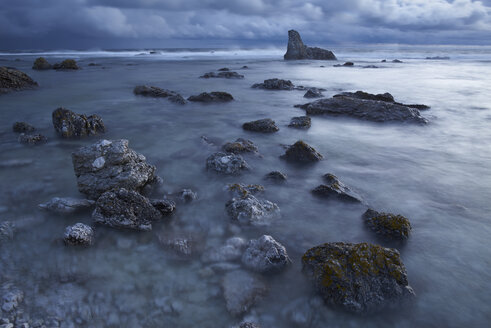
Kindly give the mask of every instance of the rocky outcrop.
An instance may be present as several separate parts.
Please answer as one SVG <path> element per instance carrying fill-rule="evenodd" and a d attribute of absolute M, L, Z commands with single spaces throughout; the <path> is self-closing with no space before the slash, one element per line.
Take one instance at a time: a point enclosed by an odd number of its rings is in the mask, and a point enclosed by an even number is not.
<path fill-rule="evenodd" d="M 38 204 L 39 208 L 53 212 L 66 214 L 69 213 L 73 213 L 81 210 L 85 210 L 90 208 L 95 205 L 95 201 L 91 200 L 67 197 L 65 198 L 55 197 L 46 203 Z"/>
<path fill-rule="evenodd" d="M 301 129 L 307 129 L 311 127 L 311 118 L 307 116 L 298 116 L 300 117 L 295 117 L 291 118 L 291 120 L 288 126 L 289 127 Z"/>
<path fill-rule="evenodd" d="M 268 291 L 266 285 L 260 278 L 253 274 L 240 270 L 228 272 L 222 280 L 222 287 L 227 309 L 232 315 L 238 316 L 249 311 L 249 309 L 259 301 L 264 298 Z"/>
<path fill-rule="evenodd" d="M 344 95 L 331 98 L 324 98 L 307 104 L 295 106 L 306 110 L 307 115 L 322 115 L 347 116 L 377 122 L 399 122 L 418 123 L 422 124 L 427 123 L 426 119 L 422 117 L 418 109 L 405 106 L 394 103 L 383 101 L 360 99 Z"/>
<path fill-rule="evenodd" d="M 139 85 L 134 88 L 134 94 L 137 95 L 148 97 L 161 98 L 165 98 L 174 103 L 181 104 L 185 104 L 186 100 L 178 93 L 174 91 L 169 90 L 160 88 L 153 86 Z"/>
<path fill-rule="evenodd" d="M 269 118 L 265 119 L 262 119 L 254 121 L 244 123 L 243 125 L 243 129 L 245 130 L 257 132 L 267 133 L 271 133 L 279 131 L 279 129 L 276 125 L 275 121 Z"/>
<path fill-rule="evenodd" d="M 330 51 L 325 49 L 314 47 L 309 47 L 304 44 L 298 32 L 294 30 L 290 30 L 288 33 L 288 44 L 287 51 L 284 56 L 285 60 L 313 59 L 316 60 L 337 60 L 336 56 Z"/>
<path fill-rule="evenodd" d="M 331 174 L 324 175 L 325 184 L 320 185 L 311 191 L 313 194 L 319 197 L 330 199 L 338 199 L 343 201 L 352 202 L 361 202 L 361 197 L 354 192 L 348 187 L 341 182 L 335 175 Z"/>
<path fill-rule="evenodd" d="M 257 146 L 255 146 L 253 142 L 249 140 L 241 138 L 237 138 L 234 142 L 229 142 L 225 144 L 222 146 L 222 150 L 228 153 L 240 154 L 243 153 L 257 153 L 258 149 Z"/>
<path fill-rule="evenodd" d="M 206 161 L 206 167 L 208 170 L 212 170 L 218 173 L 232 175 L 239 175 L 242 171 L 250 169 L 247 162 L 243 159 L 241 155 L 230 153 L 217 152 L 209 156 Z"/>
<path fill-rule="evenodd" d="M 314 148 L 303 141 L 299 140 L 294 144 L 288 147 L 284 155 L 280 157 L 291 162 L 307 163 L 312 162 L 316 162 L 322 160 L 323 156 L 318 152 Z"/>
<path fill-rule="evenodd" d="M 242 256 L 242 263 L 251 270 L 262 273 L 278 272 L 286 268 L 286 267 L 291 261 L 284 246 L 279 243 L 272 237 L 268 235 L 264 235 L 255 240 L 250 240 Z"/>
<path fill-rule="evenodd" d="M 242 75 L 236 72 L 228 71 L 221 71 L 218 73 L 212 72 L 206 73 L 203 75 L 199 77 L 202 78 L 217 78 L 236 79 L 243 79 L 244 77 L 244 75 Z"/>
<path fill-rule="evenodd" d="M 201 94 L 188 97 L 188 100 L 194 102 L 202 102 L 206 103 L 217 102 L 228 102 L 234 100 L 233 96 L 230 94 L 226 92 L 211 92 L 209 93 L 205 92 L 201 93 Z"/>
<path fill-rule="evenodd" d="M 243 197 L 236 197 L 226 203 L 226 209 L 229 216 L 235 221 L 242 224 L 263 225 L 267 225 L 270 220 L 280 216 L 280 211 L 278 205 L 267 200 L 259 199 L 247 192 Z"/>
<path fill-rule="evenodd" d="M 400 254 L 396 249 L 386 248 L 376 245 L 365 243 L 356 244 L 337 242 L 332 243 L 326 243 L 308 250 L 302 257 L 303 268 L 312 281 L 317 291 L 328 305 L 339 307 L 355 313 L 366 313 L 375 312 L 395 305 L 400 301 L 414 296 L 413 289 L 409 286 L 405 267 L 400 258 Z"/>
<path fill-rule="evenodd" d="M 304 93 L 304 98 L 318 98 L 323 97 L 322 91 L 317 88 L 309 88 L 305 94 Z"/>
<path fill-rule="evenodd" d="M 79 68 L 75 60 L 71 59 L 65 59 L 67 60 L 63 60 L 61 63 L 57 63 L 53 65 L 53 69 L 58 70 L 78 70 Z"/>
<path fill-rule="evenodd" d="M 272 171 L 264 176 L 264 179 L 279 183 L 284 182 L 287 180 L 287 175 L 279 171 Z"/>
<path fill-rule="evenodd" d="M 96 199 L 103 193 L 114 188 L 123 188 L 137 191 L 141 190 L 147 185 L 155 181 L 155 166 L 148 164 L 144 156 L 134 151 L 128 147 L 128 140 L 121 139 L 112 141 L 104 140 L 98 142 L 90 146 L 83 147 L 72 154 L 72 158 L 79 191 L 85 194 L 91 199 Z"/>
<path fill-rule="evenodd" d="M 421 104 L 405 104 L 395 101 L 394 97 L 390 93 L 378 94 L 372 94 L 362 91 L 358 91 L 354 92 L 344 92 L 340 94 L 335 95 L 332 97 L 340 97 L 344 96 L 349 97 L 360 99 L 371 100 L 383 101 L 395 104 L 412 108 L 415 108 L 419 110 L 426 110 L 430 108 L 429 106 Z"/>
<path fill-rule="evenodd" d="M 33 64 L 32 69 L 37 70 L 48 70 L 52 68 L 52 66 L 44 57 L 40 57 L 36 59 Z"/>
<path fill-rule="evenodd" d="M 389 213 L 381 213 L 371 209 L 368 209 L 363 215 L 362 217 L 366 224 L 374 231 L 378 234 L 388 239 L 404 240 L 408 239 L 412 228 L 408 219 L 401 215 L 397 215 Z"/>
<path fill-rule="evenodd" d="M 162 218 L 162 214 L 152 204 L 147 198 L 136 192 L 131 190 L 127 190 L 123 188 L 118 188 L 104 193 L 97 199 L 96 207 L 92 215 L 95 222 L 101 224 L 116 228 L 120 228 L 142 230 L 152 230 L 152 222 Z"/>
<path fill-rule="evenodd" d="M 93 229 L 89 226 L 82 223 L 77 223 L 72 226 L 68 226 L 65 230 L 64 239 L 65 245 L 74 245 L 89 246 L 93 244 L 94 234 Z"/>
<path fill-rule="evenodd" d="M 47 138 L 44 136 L 40 134 L 29 134 L 21 133 L 18 139 L 20 143 L 24 144 L 35 145 L 39 144 L 43 144 L 47 142 Z"/>
<path fill-rule="evenodd" d="M 15 122 L 13 125 L 13 132 L 20 133 L 32 132 L 35 131 L 35 127 L 25 122 Z"/>
<path fill-rule="evenodd" d="M 257 83 L 252 85 L 251 87 L 254 88 L 272 90 L 293 90 L 295 87 L 291 81 L 290 80 L 286 80 L 275 78 L 271 79 L 264 80 L 264 82 L 262 83 Z"/>
<path fill-rule="evenodd" d="M 52 118 L 53 125 L 56 131 L 61 137 L 66 138 L 81 137 L 100 134 L 104 133 L 106 129 L 101 117 L 95 114 L 88 116 L 82 114 L 78 114 L 72 111 L 62 107 L 61 107 L 53 111 Z"/>
<path fill-rule="evenodd" d="M 14 91 L 18 91 L 27 89 L 31 89 L 38 86 L 37 82 L 36 82 L 26 74 L 18 70 L 12 68 L 4 67 L 0 67 L 0 94 L 9 92 Z"/>

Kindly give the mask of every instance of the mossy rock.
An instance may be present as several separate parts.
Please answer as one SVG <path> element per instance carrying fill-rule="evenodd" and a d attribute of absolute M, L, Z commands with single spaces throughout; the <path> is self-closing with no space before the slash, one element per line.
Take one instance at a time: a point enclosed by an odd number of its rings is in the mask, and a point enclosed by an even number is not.
<path fill-rule="evenodd" d="M 43 57 L 39 57 L 34 61 L 32 69 L 37 70 L 48 70 L 52 68 L 52 65 Z"/>
<path fill-rule="evenodd" d="M 250 152 L 255 153 L 257 153 L 258 149 L 257 146 L 255 146 L 253 142 L 249 140 L 241 138 L 239 138 L 234 142 L 229 142 L 223 145 L 222 148 L 225 152 L 230 153 L 238 154 Z"/>
<path fill-rule="evenodd" d="M 363 218 L 366 223 L 372 230 L 386 238 L 391 239 L 406 240 L 409 236 L 412 229 L 411 225 L 408 219 L 401 215 L 397 215 L 389 213 L 378 212 L 369 208 L 363 215 Z"/>
<path fill-rule="evenodd" d="M 79 68 L 75 60 L 71 59 L 67 59 L 59 63 L 55 63 L 57 64 L 53 65 L 53 69 L 60 70 L 78 70 Z"/>
<path fill-rule="evenodd" d="M 352 244 L 352 243 L 334 242 L 320 245 L 309 249 L 302 257 L 303 268 L 313 282 L 316 289 L 328 305 L 339 307 L 355 313 L 365 313 L 376 312 L 382 309 L 396 305 L 401 301 L 414 296 L 414 292 L 408 283 L 406 270 L 397 250 L 367 243 Z"/>

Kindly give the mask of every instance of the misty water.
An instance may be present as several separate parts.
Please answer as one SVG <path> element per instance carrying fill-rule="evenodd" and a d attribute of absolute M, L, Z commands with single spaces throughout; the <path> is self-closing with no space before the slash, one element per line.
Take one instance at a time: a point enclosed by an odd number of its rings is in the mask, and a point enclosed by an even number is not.
<path fill-rule="evenodd" d="M 73 72 L 35 71 L 30 68 L 38 54 L 1 53 L 0 65 L 15 67 L 27 73 L 41 85 L 37 90 L 10 93 L 0 97 L 0 164 L 12 160 L 28 160 L 24 166 L 0 166 L 0 221 L 12 221 L 18 226 L 13 241 L 0 246 L 0 283 L 13 283 L 24 292 L 25 315 L 70 327 L 231 327 L 244 319 L 228 314 L 221 289 L 222 271 L 210 273 L 209 264 L 199 260 L 201 251 L 224 243 L 231 235 L 252 239 L 268 233 L 285 246 L 293 264 L 280 274 L 263 276 L 270 293 L 244 316 L 264 327 L 298 327 L 294 317 L 306 316 L 306 327 L 486 327 L 491 319 L 491 245 L 490 241 L 491 183 L 491 65 L 489 48 L 412 47 L 354 48 L 334 49 L 341 63 L 354 60 L 356 67 L 333 67 L 333 61 L 282 61 L 282 50 L 176 51 L 153 55 L 137 55 L 142 51 L 44 53 L 50 63 L 65 58 L 76 58 L 83 69 Z M 79 222 L 92 224 L 91 211 L 59 216 L 36 207 L 54 197 L 83 197 L 78 191 L 70 154 L 80 147 L 100 140 L 100 136 L 67 141 L 56 136 L 51 121 L 51 111 L 61 106 L 86 114 L 100 114 L 108 130 L 103 139 L 128 139 L 131 148 L 144 155 L 163 180 L 160 197 L 188 188 L 197 192 L 198 199 L 189 203 L 178 203 L 176 212 L 167 220 L 154 224 L 151 232 L 124 231 L 95 225 L 95 244 L 88 248 L 65 247 L 61 240 L 66 226 Z M 308 278 L 302 273 L 301 256 L 309 248 L 328 241 L 369 242 L 398 248 L 407 270 L 409 282 L 417 295 L 413 302 L 396 310 L 361 317 L 328 307 L 319 302 Z M 425 103 L 432 108 L 421 113 L 430 124 L 383 124 L 348 118 L 314 116 L 309 130 L 287 128 L 290 118 L 306 113 L 293 105 L 308 102 L 303 91 L 271 91 L 252 89 L 250 85 L 273 77 L 289 79 L 296 85 L 325 88 L 326 98 L 343 91 L 389 92 L 401 103 Z M 330 172 L 359 193 L 371 208 L 408 216 L 414 230 L 406 243 L 396 244 L 380 239 L 364 225 L 361 216 L 367 206 L 316 199 L 310 192 Z M 234 182 L 263 184 L 267 190 L 260 197 L 277 203 L 282 215 L 268 226 L 248 227 L 233 225 L 224 208 L 231 196 L 223 187 Z M 237 177 L 223 176 L 205 171 L 205 159 L 223 144 L 241 137 L 252 140 L 258 147 L 260 155 L 244 155 L 253 170 Z M 235 101 L 223 104 L 188 103 L 184 107 L 165 100 L 134 96 L 133 88 L 142 83 L 177 91 L 185 97 L 207 91 L 225 91 L 233 94 Z M 287 145 L 303 139 L 324 155 L 324 160 L 308 167 L 289 164 L 279 158 Z M 164 234 L 190 236 L 197 244 L 196 255 L 185 259 L 159 244 L 158 236 Z M 11 125 L 16 121 L 27 121 L 50 140 L 47 144 L 29 147 L 19 143 Z M 243 122 L 271 117 L 281 129 L 278 133 L 264 134 L 243 131 Z M 246 76 L 242 80 L 202 79 L 197 77 L 225 66 Z M 265 174 L 276 169 L 289 175 L 286 183 L 279 185 L 263 180 Z M 427 56 L 449 56 L 451 60 L 425 60 Z M 376 65 L 380 68 L 361 68 L 365 65 Z M 398 57 L 403 63 L 389 62 Z"/>

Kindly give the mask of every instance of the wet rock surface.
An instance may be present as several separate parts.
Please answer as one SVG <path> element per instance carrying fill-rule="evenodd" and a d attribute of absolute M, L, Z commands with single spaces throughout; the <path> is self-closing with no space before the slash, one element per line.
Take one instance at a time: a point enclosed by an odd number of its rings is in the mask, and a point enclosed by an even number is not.
<path fill-rule="evenodd" d="M 35 131 L 35 127 L 25 122 L 15 122 L 13 125 L 12 130 L 13 128 L 13 132 L 20 133 L 24 133 L 31 132 Z"/>
<path fill-rule="evenodd" d="M 93 200 L 84 199 L 67 197 L 63 198 L 59 197 L 55 197 L 48 202 L 37 205 L 42 209 L 58 213 L 73 213 L 81 210 L 85 210 L 89 209 L 95 205 L 95 201 Z"/>
<path fill-rule="evenodd" d="M 271 133 L 279 131 L 279 129 L 276 125 L 275 121 L 271 119 L 267 118 L 268 119 L 262 119 L 254 121 L 244 123 L 242 127 L 244 128 L 242 129 L 249 131 L 267 133 Z"/>
<path fill-rule="evenodd" d="M 240 270 L 232 271 L 226 274 L 223 279 L 222 284 L 223 293 L 226 303 L 227 310 L 233 315 L 237 316 L 245 313 L 266 295 L 268 290 L 264 282 L 260 278 L 253 274 Z"/>
<path fill-rule="evenodd" d="M 279 171 L 272 171 L 264 176 L 264 179 L 279 183 L 284 182 L 287 180 L 287 175 Z"/>
<path fill-rule="evenodd" d="M 323 156 L 318 152 L 314 148 L 303 141 L 299 140 L 294 144 L 288 147 L 284 155 L 280 156 L 284 159 L 291 162 L 306 163 L 316 162 L 322 160 Z"/>
<path fill-rule="evenodd" d="M 362 216 L 363 219 L 370 229 L 374 231 L 378 234 L 388 239 L 404 240 L 408 239 L 412 228 L 409 220 L 405 217 L 401 215 L 397 215 L 389 213 L 378 212 L 369 208 Z"/>
<path fill-rule="evenodd" d="M 369 313 L 395 306 L 401 301 L 411 298 L 414 294 L 413 289 L 409 286 L 405 267 L 400 258 L 400 254 L 396 249 L 386 248 L 376 245 L 365 243 L 356 244 L 336 242 L 334 243 L 326 243 L 309 249 L 302 257 L 303 269 L 312 281 L 316 290 L 322 297 L 326 304 L 356 313 Z"/>
<path fill-rule="evenodd" d="M 168 215 L 173 213 L 176 208 L 176 204 L 174 201 L 166 199 L 152 199 L 150 201 L 153 207 L 154 207 L 163 215 Z"/>
<path fill-rule="evenodd" d="M 311 118 L 307 116 L 297 116 L 299 117 L 295 117 L 291 118 L 291 120 L 288 126 L 288 127 L 302 129 L 307 129 L 311 127 Z"/>
<path fill-rule="evenodd" d="M 42 144 L 46 143 L 48 140 L 46 137 L 40 134 L 29 134 L 21 133 L 18 139 L 20 143 L 25 144 L 33 145 Z"/>
<path fill-rule="evenodd" d="M 165 98 L 174 103 L 181 104 L 185 104 L 186 100 L 177 92 L 152 86 L 142 85 L 137 85 L 133 91 L 135 95 L 138 95 L 148 97 L 161 98 Z"/>
<path fill-rule="evenodd" d="M 79 68 L 76 61 L 72 59 L 66 59 L 62 61 L 62 62 L 54 64 L 52 68 L 56 70 L 68 70 L 66 71 L 73 70 L 78 70 Z"/>
<path fill-rule="evenodd" d="M 283 270 L 291 261 L 284 246 L 279 243 L 272 237 L 268 235 L 264 235 L 257 239 L 249 241 L 247 247 L 242 256 L 242 263 L 249 269 L 257 272 L 264 273 L 277 272 Z"/>
<path fill-rule="evenodd" d="M 26 74 L 18 70 L 12 68 L 4 67 L 0 67 L 0 94 L 9 92 L 14 91 L 18 91 L 27 89 L 31 89 L 38 86 L 38 83 L 36 82 L 30 77 Z"/>
<path fill-rule="evenodd" d="M 327 174 L 323 176 L 325 184 L 320 185 L 312 190 L 313 194 L 319 197 L 330 199 L 336 199 L 349 202 L 361 202 L 362 200 L 360 196 L 354 192 L 347 186 L 340 181 L 335 175 L 331 174 Z"/>
<path fill-rule="evenodd" d="M 61 137 L 66 138 L 82 137 L 101 134 L 106 131 L 105 126 L 100 116 L 95 114 L 88 116 L 82 114 L 78 114 L 72 111 L 62 107 L 61 107 L 53 111 L 52 116 L 52 120 L 55 130 Z"/>
<path fill-rule="evenodd" d="M 206 103 L 219 102 L 226 102 L 233 101 L 234 99 L 232 95 L 226 92 L 220 92 L 217 91 L 213 92 L 204 92 L 198 95 L 196 95 L 188 97 L 188 100 L 194 102 L 202 102 Z"/>
<path fill-rule="evenodd" d="M 222 146 L 222 150 L 228 153 L 240 154 L 243 153 L 257 153 L 258 149 L 256 145 L 250 140 L 249 140 L 242 138 L 238 138 L 233 142 L 229 142 L 225 144 Z"/>
<path fill-rule="evenodd" d="M 233 198 L 233 199 L 226 203 L 226 209 L 229 216 L 235 221 L 242 224 L 263 225 L 269 224 L 269 221 L 280 216 L 280 211 L 278 205 L 267 200 L 259 199 L 248 192 L 245 196 Z"/>
<path fill-rule="evenodd" d="M 405 104 L 395 101 L 394 97 L 390 93 L 378 94 L 372 94 L 362 91 L 358 91 L 354 92 L 344 92 L 340 94 L 335 95 L 332 97 L 340 97 L 344 96 L 349 97 L 360 99 L 370 100 L 383 101 L 395 104 L 412 108 L 415 108 L 419 110 L 426 110 L 430 108 L 429 106 L 421 104 Z"/>
<path fill-rule="evenodd" d="M 72 160 L 77 181 L 79 191 L 85 194 L 91 199 L 96 199 L 104 192 L 114 188 L 122 187 L 129 190 L 140 190 L 155 181 L 155 166 L 148 164 L 144 156 L 136 152 L 128 147 L 128 140 L 122 139 L 113 141 L 103 140 L 89 146 L 83 147 L 72 154 Z"/>
<path fill-rule="evenodd" d="M 230 175 L 236 175 L 241 173 L 246 170 L 249 170 L 249 167 L 247 163 L 242 157 L 241 155 L 230 153 L 217 152 L 209 156 L 206 161 L 206 169 L 214 171 L 218 173 Z"/>
<path fill-rule="evenodd" d="M 251 184 L 247 185 L 242 183 L 234 183 L 236 184 L 231 184 L 227 185 L 226 189 L 230 192 L 231 192 L 234 197 L 244 197 L 248 195 L 249 194 L 257 194 L 265 190 L 264 186 L 257 184 Z"/>
<path fill-rule="evenodd" d="M 156 209 L 148 199 L 135 191 L 127 190 L 123 188 L 119 188 L 112 191 L 108 191 L 102 194 L 98 199 L 96 203 L 96 207 L 92 215 L 95 222 L 101 224 L 116 228 L 120 228 L 142 230 L 152 230 L 151 222 L 161 219 L 162 215 L 160 211 Z"/>
<path fill-rule="evenodd" d="M 37 70 L 48 70 L 52 68 L 52 66 L 44 57 L 40 57 L 36 59 L 33 64 L 32 69 Z"/>
<path fill-rule="evenodd" d="M 290 30 L 288 33 L 288 42 L 287 51 L 284 56 L 284 60 L 298 60 L 303 59 L 326 60 L 337 60 L 336 56 L 330 51 L 325 49 L 314 47 L 309 47 L 304 44 L 298 32 L 294 30 Z"/>
<path fill-rule="evenodd" d="M 271 79 L 264 80 L 264 82 L 262 83 L 257 83 L 252 85 L 252 89 L 253 88 L 272 90 L 293 90 L 295 87 L 291 81 L 290 80 L 286 80 L 275 78 Z"/>
<path fill-rule="evenodd" d="M 93 229 L 89 226 L 82 223 L 76 223 L 75 225 L 69 226 L 65 229 L 64 238 L 64 243 L 67 245 L 78 246 L 76 245 L 85 246 L 89 246 L 93 244 L 94 238 L 94 233 Z"/>
<path fill-rule="evenodd" d="M 323 97 L 322 91 L 316 88 L 309 88 L 305 94 L 304 93 L 304 98 L 318 98 Z"/>

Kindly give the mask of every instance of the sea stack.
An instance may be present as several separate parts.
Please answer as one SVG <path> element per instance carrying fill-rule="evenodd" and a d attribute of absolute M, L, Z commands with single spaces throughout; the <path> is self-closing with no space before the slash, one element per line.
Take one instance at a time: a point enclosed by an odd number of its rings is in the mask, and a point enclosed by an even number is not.
<path fill-rule="evenodd" d="M 288 30 L 288 37 L 289 35 L 287 51 L 284 56 L 285 60 L 313 59 L 316 60 L 338 60 L 332 51 L 316 47 L 309 47 L 304 44 L 299 33 L 294 30 Z"/>

